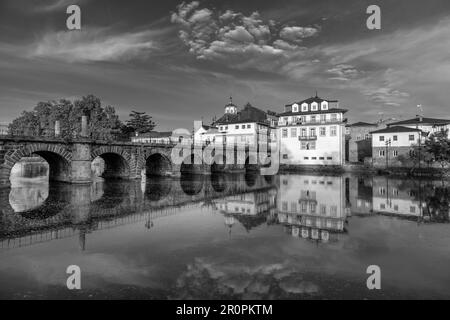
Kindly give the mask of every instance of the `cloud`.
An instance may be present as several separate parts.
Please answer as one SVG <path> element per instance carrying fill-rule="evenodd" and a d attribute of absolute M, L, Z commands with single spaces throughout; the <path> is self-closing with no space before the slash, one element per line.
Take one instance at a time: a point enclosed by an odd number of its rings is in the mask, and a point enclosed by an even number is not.
<path fill-rule="evenodd" d="M 109 35 L 107 29 L 101 28 L 85 28 L 80 31 L 72 32 L 64 31 L 47 33 L 40 39 L 29 47 L 28 56 L 32 58 L 47 58 L 60 60 L 68 62 L 88 62 L 111 61 L 127 61 L 138 58 L 144 58 L 158 48 L 153 40 L 153 31 L 142 31 L 133 33 L 113 34 Z"/>
<path fill-rule="evenodd" d="M 254 69 L 259 71 L 276 72 L 296 56 L 303 54 L 303 49 L 298 46 L 302 39 L 315 35 L 320 31 L 316 27 L 281 26 L 275 21 L 264 21 L 257 11 L 247 16 L 242 13 L 229 10 L 222 12 L 215 12 L 206 8 L 201 8 L 198 0 L 190 3 L 183 3 L 177 6 L 177 11 L 172 14 L 171 21 L 180 27 L 179 37 L 185 45 L 189 47 L 189 52 L 199 59 L 218 62 L 235 69 Z"/>
<path fill-rule="evenodd" d="M 359 73 L 357 69 L 351 65 L 345 64 L 339 64 L 327 70 L 327 72 L 333 75 L 330 79 L 334 80 L 345 81 L 355 78 L 359 75 Z"/>
<path fill-rule="evenodd" d="M 280 32 L 280 37 L 285 40 L 288 41 L 299 44 L 303 41 L 303 39 L 317 35 L 319 31 L 319 29 L 314 27 L 299 27 L 293 26 L 295 27 L 284 27 Z"/>

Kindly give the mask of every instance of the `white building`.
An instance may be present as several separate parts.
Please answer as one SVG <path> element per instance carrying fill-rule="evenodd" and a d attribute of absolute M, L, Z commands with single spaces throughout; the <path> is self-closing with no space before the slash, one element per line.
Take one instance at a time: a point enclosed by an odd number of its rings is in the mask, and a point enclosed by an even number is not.
<path fill-rule="evenodd" d="M 278 129 L 278 133 L 280 148 L 280 164 L 289 165 L 343 165 L 345 161 L 345 128 L 346 120 L 343 115 L 348 111 L 340 108 L 338 101 L 322 99 L 316 96 L 299 102 L 287 105 L 284 113 L 279 114 Z"/>
<path fill-rule="evenodd" d="M 224 115 L 213 123 L 212 126 L 206 126 L 201 123 L 194 123 L 194 141 L 205 143 L 221 143 L 229 145 L 256 145 L 259 143 L 266 143 L 272 141 L 276 141 L 276 131 L 275 126 L 278 120 L 274 112 L 266 112 L 254 107 L 248 103 L 242 110 L 238 110 L 238 107 L 231 101 L 225 106 Z"/>
<path fill-rule="evenodd" d="M 401 126 L 389 126 L 391 127 L 371 132 L 372 136 L 372 152 L 373 164 L 376 166 L 384 166 L 388 167 L 393 166 L 410 166 L 405 161 L 412 157 L 415 152 L 417 146 L 425 142 L 425 134 L 419 129 Z"/>
<path fill-rule="evenodd" d="M 7 135 L 9 132 L 9 126 L 6 124 L 0 124 L 0 135 Z"/>
<path fill-rule="evenodd" d="M 429 118 L 423 117 L 418 115 L 414 118 L 407 120 L 391 123 L 387 125 L 389 128 L 397 126 L 400 126 L 414 129 L 418 129 L 428 134 L 435 133 L 444 130 L 448 130 L 449 137 L 450 139 L 450 120 L 440 119 Z"/>
<path fill-rule="evenodd" d="M 188 131 L 182 130 L 176 130 L 172 132 L 158 132 L 154 131 L 142 134 L 136 134 L 136 136 L 132 137 L 131 140 L 133 143 L 152 144 L 175 144 L 180 143 L 186 140 L 191 140 L 191 135 Z"/>

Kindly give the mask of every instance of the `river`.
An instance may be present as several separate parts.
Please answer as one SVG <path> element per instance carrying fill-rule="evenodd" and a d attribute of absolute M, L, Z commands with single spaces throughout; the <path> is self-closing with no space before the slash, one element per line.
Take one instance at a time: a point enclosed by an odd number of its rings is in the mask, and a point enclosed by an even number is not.
<path fill-rule="evenodd" d="M 94 298 L 161 299 L 401 299 L 450 299 L 450 267 L 449 182 L 413 180 L 363 176 L 283 175 L 269 177 L 249 174 L 242 175 L 184 176 L 180 179 L 162 178 L 148 178 L 143 181 L 98 181 L 90 186 L 77 186 L 47 182 L 43 178 L 16 179 L 11 189 L 0 190 L 0 299 Z M 81 290 L 68 291 L 66 268 L 75 264 L 81 268 Z M 381 271 L 381 290 L 367 290 L 366 281 L 369 276 L 366 272 L 369 265 L 379 266 Z"/>

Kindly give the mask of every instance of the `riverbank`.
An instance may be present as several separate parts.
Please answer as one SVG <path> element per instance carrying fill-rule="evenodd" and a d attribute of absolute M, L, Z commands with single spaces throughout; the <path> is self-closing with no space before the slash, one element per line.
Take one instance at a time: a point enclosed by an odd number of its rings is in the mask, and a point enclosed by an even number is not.
<path fill-rule="evenodd" d="M 442 179 L 440 178 L 450 179 L 450 169 L 430 168 L 409 168 L 405 167 L 387 168 L 379 168 L 362 164 L 346 164 L 342 166 L 335 165 L 331 166 L 317 165 L 281 165 L 279 171 L 281 173 L 319 173 L 331 175 L 338 175 L 348 173 L 374 175 L 385 175 L 401 177 L 418 177 L 435 178 Z"/>

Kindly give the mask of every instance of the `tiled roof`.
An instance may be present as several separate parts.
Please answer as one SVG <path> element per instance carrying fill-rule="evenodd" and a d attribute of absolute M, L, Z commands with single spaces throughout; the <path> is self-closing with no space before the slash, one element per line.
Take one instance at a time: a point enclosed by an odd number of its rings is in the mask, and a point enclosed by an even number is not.
<path fill-rule="evenodd" d="M 450 124 L 450 120 L 441 119 L 427 118 L 421 118 L 417 117 L 412 119 L 400 121 L 388 124 L 388 126 L 407 125 L 418 125 L 422 124 L 437 125 L 443 125 Z"/>
<path fill-rule="evenodd" d="M 348 125 L 348 127 L 366 127 L 371 126 L 376 127 L 379 125 L 372 123 L 360 122 L 356 122 L 356 123 Z"/>
<path fill-rule="evenodd" d="M 393 133 L 412 132 L 421 132 L 421 130 L 413 128 L 411 128 L 400 126 L 397 126 L 388 128 L 378 130 L 371 132 L 372 134 L 385 133 Z"/>

